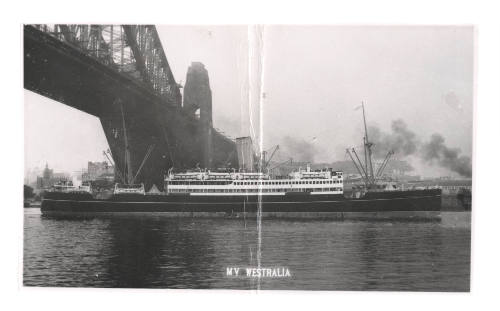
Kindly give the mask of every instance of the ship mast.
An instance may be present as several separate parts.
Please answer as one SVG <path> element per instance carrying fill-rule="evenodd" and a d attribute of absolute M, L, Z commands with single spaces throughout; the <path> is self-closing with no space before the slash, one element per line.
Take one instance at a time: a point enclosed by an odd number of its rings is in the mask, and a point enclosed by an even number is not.
<path fill-rule="evenodd" d="M 365 160 L 366 172 L 368 176 L 368 171 L 371 175 L 367 177 L 368 181 L 371 177 L 371 183 L 375 183 L 375 177 L 373 171 L 372 155 L 372 151 L 371 148 L 373 144 L 369 141 L 368 137 L 368 133 L 366 121 L 365 111 L 364 106 L 364 102 L 362 102 L 363 119 L 365 132 L 364 140 L 365 154 Z"/>
<path fill-rule="evenodd" d="M 127 134 L 125 121 L 123 107 L 123 103 L 120 107 L 122 116 L 122 122 L 124 139 L 125 149 L 125 161 L 126 171 L 125 169 L 126 174 L 125 178 L 128 184 L 132 184 L 133 178 L 132 168 L 131 161 L 129 146 Z"/>
<path fill-rule="evenodd" d="M 364 134 L 363 141 L 365 161 L 362 163 L 355 150 L 355 148 L 350 149 L 346 149 L 346 153 L 349 155 L 357 170 L 363 179 L 365 183 L 367 190 L 371 186 L 375 186 L 377 179 L 381 177 L 383 172 L 386 167 L 389 160 L 394 153 L 393 149 L 389 151 L 381 165 L 377 169 L 376 173 L 374 173 L 372 158 L 372 151 L 373 143 L 371 143 L 368 137 L 368 133 L 366 121 L 366 115 L 364 107 L 364 102 L 362 102 L 361 106 L 358 106 L 355 110 L 362 108 L 363 114 Z"/>

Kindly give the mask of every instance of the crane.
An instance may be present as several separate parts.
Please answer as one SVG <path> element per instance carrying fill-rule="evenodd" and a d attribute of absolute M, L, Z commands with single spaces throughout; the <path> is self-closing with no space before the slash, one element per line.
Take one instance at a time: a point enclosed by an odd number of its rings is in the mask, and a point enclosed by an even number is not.
<path fill-rule="evenodd" d="M 358 172 L 363 179 L 365 178 L 364 174 L 364 170 L 363 167 L 360 162 L 358 167 L 358 164 L 354 159 L 349 149 L 346 149 L 346 153 L 348 154 L 356 168 Z M 363 170 L 363 171 L 361 170 L 362 168 Z M 353 149 L 354 151 L 354 148 Z"/>
<path fill-rule="evenodd" d="M 390 158 L 394 153 L 393 149 L 392 151 L 391 149 L 387 154 L 382 163 L 378 169 L 376 173 L 376 177 L 378 178 L 378 177 L 382 176 L 382 174 L 387 165 Z"/>
<path fill-rule="evenodd" d="M 266 169 L 270 163 L 270 162 L 274 156 L 277 150 L 279 150 L 279 145 L 276 145 L 267 151 L 263 151 L 262 154 L 262 170 Z M 267 160 L 266 158 L 266 154 L 267 154 L 272 150 L 271 154 Z"/>
<path fill-rule="evenodd" d="M 357 160 L 360 168 L 361 168 L 362 173 L 361 175 L 365 182 L 366 187 L 370 186 L 372 184 L 372 180 L 371 182 L 370 177 L 367 170 L 367 167 L 364 167 L 363 166 L 354 148 L 352 148 L 352 152 Z M 355 162 L 353 158 L 353 161 L 356 165 L 356 160 Z M 365 161 L 365 166 L 366 166 L 366 162 Z M 352 155 L 351 158 L 352 160 Z M 350 156 L 350 153 L 349 154 Z M 359 172 L 359 169 L 358 170 Z"/>
<path fill-rule="evenodd" d="M 151 154 L 154 148 L 155 148 L 155 144 L 151 144 L 153 145 L 150 145 L 142 162 L 134 177 L 132 178 L 131 183 L 132 184 L 134 183 L 137 177 L 141 171 L 143 167 L 143 166 Z"/>

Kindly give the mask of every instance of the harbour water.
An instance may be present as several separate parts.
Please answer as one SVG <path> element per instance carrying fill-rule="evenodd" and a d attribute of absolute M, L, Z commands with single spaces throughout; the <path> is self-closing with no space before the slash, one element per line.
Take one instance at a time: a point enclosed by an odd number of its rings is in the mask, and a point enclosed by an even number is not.
<path fill-rule="evenodd" d="M 443 212 L 442 221 L 422 222 L 398 221 L 372 221 L 262 220 L 261 267 L 287 267 L 292 276 L 284 278 L 227 277 L 227 267 L 257 267 L 258 236 L 256 219 L 233 219 L 169 218 L 158 216 L 116 216 L 85 218 L 58 218 L 42 216 L 38 208 L 26 208 L 24 216 L 24 239 L 23 282 L 24 286 L 151 288 L 179 288 L 274 289 L 321 290 L 468 291 L 470 276 L 470 213 L 458 212 Z"/>

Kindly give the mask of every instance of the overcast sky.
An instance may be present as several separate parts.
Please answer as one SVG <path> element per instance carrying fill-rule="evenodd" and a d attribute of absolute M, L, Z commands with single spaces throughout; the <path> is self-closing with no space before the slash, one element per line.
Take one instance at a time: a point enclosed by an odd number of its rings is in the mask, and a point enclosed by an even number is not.
<path fill-rule="evenodd" d="M 266 149 L 282 142 L 285 135 L 311 142 L 317 149 L 316 161 L 344 160 L 345 147 L 360 145 L 362 137 L 362 122 L 360 111 L 353 110 L 364 100 L 369 123 L 389 131 L 392 120 L 403 119 L 411 130 L 424 140 L 434 133 L 442 134 L 448 146 L 461 148 L 464 155 L 472 156 L 473 68 L 473 27 L 344 26 L 266 26 L 263 31 L 264 76 L 263 91 L 265 95 L 263 106 L 264 145 Z M 187 69 L 192 61 L 204 62 L 209 74 L 213 98 L 213 125 L 233 137 L 248 135 L 248 31 L 246 26 L 156 26 L 176 81 L 184 81 Z M 58 171 L 73 171 L 86 166 L 87 160 L 103 161 L 102 151 L 108 148 L 99 119 L 25 90 L 25 164 L 27 168 L 48 164 Z M 418 166 L 425 174 L 431 169 Z"/>

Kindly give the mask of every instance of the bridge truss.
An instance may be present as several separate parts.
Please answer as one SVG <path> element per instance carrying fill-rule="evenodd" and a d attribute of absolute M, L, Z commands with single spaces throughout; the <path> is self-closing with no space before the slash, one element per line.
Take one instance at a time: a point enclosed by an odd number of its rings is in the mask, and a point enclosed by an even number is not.
<path fill-rule="evenodd" d="M 173 76 L 156 29 L 154 25 L 49 25 L 32 25 L 37 29 L 54 37 L 76 48 L 85 54 L 95 59 L 104 65 L 109 66 L 145 85 L 161 98 L 171 105 L 181 106 L 182 99 L 179 86 Z"/>

